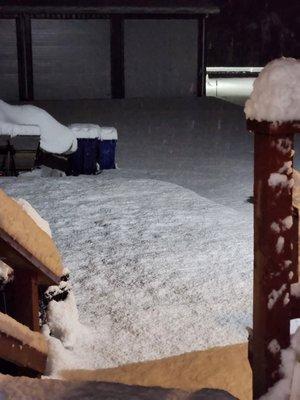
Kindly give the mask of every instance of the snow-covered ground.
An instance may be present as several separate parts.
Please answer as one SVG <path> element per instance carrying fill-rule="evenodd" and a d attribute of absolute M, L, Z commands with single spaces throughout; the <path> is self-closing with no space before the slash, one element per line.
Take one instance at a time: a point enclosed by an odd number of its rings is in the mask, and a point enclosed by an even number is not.
<path fill-rule="evenodd" d="M 54 368 L 102 368 L 134 361 L 158 358 L 213 346 L 239 342 L 246 339 L 246 326 L 251 324 L 252 266 L 252 206 L 245 200 L 251 195 L 252 177 L 252 137 L 245 132 L 242 108 L 213 99 L 165 101 L 89 102 L 80 106 L 72 101 L 68 107 L 59 108 L 57 103 L 48 103 L 48 110 L 65 123 L 88 122 L 116 126 L 119 132 L 118 155 L 120 170 L 107 171 L 97 177 L 47 178 L 25 177 L 1 179 L 0 184 L 10 195 L 28 200 L 50 224 L 54 238 L 61 250 L 66 266 L 70 269 L 81 322 L 91 328 L 89 332 L 81 330 L 75 350 L 65 350 Z M 53 341 L 53 348 L 59 348 L 60 343 Z"/>

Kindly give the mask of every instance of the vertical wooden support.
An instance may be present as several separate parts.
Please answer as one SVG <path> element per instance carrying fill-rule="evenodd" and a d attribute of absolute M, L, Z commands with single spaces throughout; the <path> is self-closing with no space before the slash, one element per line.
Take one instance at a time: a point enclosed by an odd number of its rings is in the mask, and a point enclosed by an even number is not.
<path fill-rule="evenodd" d="M 34 99 L 33 86 L 33 72 L 32 49 L 31 20 L 29 16 L 25 14 L 20 14 L 16 19 L 17 53 L 18 51 L 18 68 L 19 90 L 19 97 L 21 101 L 30 101 Z"/>
<path fill-rule="evenodd" d="M 197 97 L 206 96 L 206 55 L 207 57 L 206 50 L 206 20 L 207 16 L 203 16 L 198 18 L 198 41 L 197 45 L 198 49 L 197 60 Z"/>
<path fill-rule="evenodd" d="M 37 279 L 37 273 L 33 271 L 16 269 L 14 271 L 14 279 L 7 289 L 7 295 L 9 307 L 9 312 L 7 313 L 19 322 L 25 325 L 34 331 L 40 331 L 39 320 L 39 297 Z"/>
<path fill-rule="evenodd" d="M 113 99 L 121 99 L 125 97 L 125 84 L 124 61 L 124 20 L 122 16 L 117 15 L 113 15 L 110 20 L 111 34 L 111 40 L 110 44 L 111 48 L 111 95 Z"/>
<path fill-rule="evenodd" d="M 294 240 L 292 196 L 293 181 L 292 176 L 293 148 L 293 131 L 289 129 L 285 130 L 282 126 L 277 129 L 275 124 L 249 122 L 248 126 L 254 133 L 255 150 L 254 155 L 254 287 L 253 310 L 253 334 L 251 346 L 252 355 L 253 385 L 253 398 L 257 399 L 268 391 L 271 386 L 280 379 L 279 369 L 280 365 L 280 350 L 288 347 L 290 343 L 290 284 L 294 282 L 297 277 L 297 266 L 293 253 Z"/>

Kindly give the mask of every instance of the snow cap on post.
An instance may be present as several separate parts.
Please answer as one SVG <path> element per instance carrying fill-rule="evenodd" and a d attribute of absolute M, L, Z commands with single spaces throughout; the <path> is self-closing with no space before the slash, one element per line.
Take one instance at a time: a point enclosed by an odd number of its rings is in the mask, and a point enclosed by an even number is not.
<path fill-rule="evenodd" d="M 244 111 L 248 120 L 264 121 L 271 122 L 278 122 L 299 121 L 300 117 L 300 61 L 293 58 L 283 58 L 274 60 L 267 64 L 255 81 L 253 87 L 253 91 L 250 97 L 246 102 Z"/>

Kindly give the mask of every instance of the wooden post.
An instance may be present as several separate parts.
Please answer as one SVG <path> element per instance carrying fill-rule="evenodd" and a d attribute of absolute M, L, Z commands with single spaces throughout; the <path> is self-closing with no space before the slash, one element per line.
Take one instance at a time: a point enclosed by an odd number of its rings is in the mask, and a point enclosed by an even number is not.
<path fill-rule="evenodd" d="M 125 97 L 125 84 L 124 61 L 124 21 L 123 17 L 118 15 L 111 16 L 111 22 L 110 26 L 111 32 L 111 95 L 113 99 L 121 99 Z"/>
<path fill-rule="evenodd" d="M 291 316 L 290 299 L 290 284 L 297 280 L 297 264 L 293 252 L 294 240 L 292 194 L 293 181 L 292 177 L 293 147 L 294 134 L 296 130 L 296 125 L 290 124 L 284 124 L 278 125 L 264 122 L 248 121 L 248 129 L 254 133 L 254 267 L 253 329 L 253 334 L 251 346 L 251 361 L 253 373 L 253 398 L 257 399 L 268 391 L 271 386 L 281 378 L 279 371 L 281 350 L 287 348 L 290 343 L 290 320 Z"/>
<path fill-rule="evenodd" d="M 37 274 L 35 271 L 15 269 L 14 272 L 14 280 L 8 287 L 6 292 L 7 294 L 9 310 L 8 314 L 19 322 L 25 325 L 34 331 L 40 331 L 39 320 L 39 298 L 37 278 Z"/>
<path fill-rule="evenodd" d="M 207 15 L 198 18 L 198 40 L 197 47 L 198 45 L 197 64 L 197 97 L 201 97 L 206 95 L 206 58 L 207 54 L 206 47 L 206 20 L 208 16 Z"/>
<path fill-rule="evenodd" d="M 16 32 L 17 40 L 18 62 L 19 95 L 20 101 L 30 101 L 34 99 L 33 86 L 33 72 L 32 49 L 31 20 L 29 16 L 25 14 L 20 14 L 16 19 Z"/>

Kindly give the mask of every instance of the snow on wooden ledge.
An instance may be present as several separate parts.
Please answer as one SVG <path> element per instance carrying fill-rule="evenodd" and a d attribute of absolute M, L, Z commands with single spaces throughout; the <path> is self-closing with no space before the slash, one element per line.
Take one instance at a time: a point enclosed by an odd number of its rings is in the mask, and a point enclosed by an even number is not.
<path fill-rule="evenodd" d="M 6 195 L 4 191 L 0 189 L 0 228 L 22 246 L 46 267 L 57 276 L 59 277 L 63 275 L 63 267 L 60 254 L 55 244 L 48 234 L 43 231 L 15 200 Z"/>
<path fill-rule="evenodd" d="M 41 333 L 32 331 L 26 326 L 18 322 L 14 319 L 8 315 L 0 312 L 0 334 L 5 334 L 14 338 L 18 340 L 22 343 L 31 347 L 42 353 L 47 354 L 48 352 L 48 346 L 47 342 L 45 338 Z"/>

